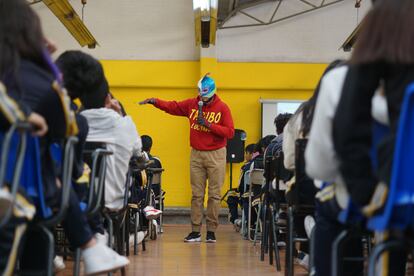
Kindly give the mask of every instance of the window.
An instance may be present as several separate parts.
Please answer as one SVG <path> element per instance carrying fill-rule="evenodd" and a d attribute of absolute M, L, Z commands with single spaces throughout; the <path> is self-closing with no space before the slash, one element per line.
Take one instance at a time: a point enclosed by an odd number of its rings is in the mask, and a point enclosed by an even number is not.
<path fill-rule="evenodd" d="M 274 124 L 274 120 L 277 115 L 281 113 L 294 113 L 302 103 L 304 101 L 294 100 L 281 100 L 265 99 L 261 99 L 261 109 L 262 113 L 261 120 L 261 131 L 262 137 L 269 135 L 275 135 L 276 133 Z"/>

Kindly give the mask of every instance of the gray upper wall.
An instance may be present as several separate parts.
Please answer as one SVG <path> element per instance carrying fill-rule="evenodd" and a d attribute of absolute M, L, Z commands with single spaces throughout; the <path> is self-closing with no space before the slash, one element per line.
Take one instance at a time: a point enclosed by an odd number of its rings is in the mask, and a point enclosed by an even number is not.
<path fill-rule="evenodd" d="M 89 0 L 84 10 L 85 18 L 85 23 L 100 44 L 96 49 L 82 49 L 100 59 L 121 60 L 198 60 L 200 55 L 194 41 L 194 19 L 191 0 Z M 337 58 L 343 58 L 348 55 L 338 50 L 342 43 L 355 27 L 357 23 L 357 12 L 354 6 L 355 0 L 346 0 L 345 2 L 290 19 L 286 21 L 267 26 L 218 30 L 217 35 L 217 45 L 216 49 L 218 60 L 223 61 L 272 62 L 328 62 Z M 45 34 L 50 39 L 56 42 L 59 48 L 59 53 L 68 49 L 81 49 L 74 39 L 42 2 L 33 6 L 40 16 Z M 251 14 L 266 20 L 271 16 L 275 3 L 268 3 L 246 10 Z M 284 0 L 280 9 L 281 15 L 306 8 L 296 0 Z M 251 19 L 239 14 L 231 19 L 227 25 L 252 23 Z M 368 1 L 363 1 L 364 5 L 359 12 L 359 21 L 368 9 Z M 81 10 L 80 0 L 72 0 L 71 2 L 80 16 Z"/>

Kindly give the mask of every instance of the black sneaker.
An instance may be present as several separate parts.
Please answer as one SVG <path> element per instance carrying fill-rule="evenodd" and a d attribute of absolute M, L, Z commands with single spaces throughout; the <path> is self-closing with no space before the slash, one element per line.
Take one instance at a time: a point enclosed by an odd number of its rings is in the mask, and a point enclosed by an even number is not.
<path fill-rule="evenodd" d="M 207 231 L 206 239 L 206 243 L 216 243 L 216 240 L 215 233 L 211 231 Z"/>
<path fill-rule="evenodd" d="M 184 242 L 201 242 L 201 234 L 198 232 L 191 232 L 184 240 Z"/>

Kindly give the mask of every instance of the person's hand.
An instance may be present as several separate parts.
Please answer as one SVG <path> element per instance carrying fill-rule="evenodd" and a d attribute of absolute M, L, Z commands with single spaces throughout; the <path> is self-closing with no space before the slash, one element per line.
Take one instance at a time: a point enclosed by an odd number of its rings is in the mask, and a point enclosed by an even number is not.
<path fill-rule="evenodd" d="M 145 99 L 144 101 L 139 102 L 140 105 L 149 104 L 155 104 L 156 101 L 155 98 L 147 98 L 149 99 Z"/>
<path fill-rule="evenodd" d="M 119 114 L 122 115 L 122 109 L 120 104 L 119 101 L 113 98 L 109 101 L 109 102 L 107 106 L 106 107 L 113 110 Z"/>
<path fill-rule="evenodd" d="M 44 40 L 45 46 L 49 53 L 52 54 L 56 52 L 57 51 L 57 47 L 55 43 L 52 41 L 46 38 L 44 38 Z"/>
<path fill-rule="evenodd" d="M 362 209 L 362 213 L 367 217 L 371 217 L 384 208 L 386 201 L 388 197 L 389 190 L 387 184 L 383 182 L 379 182 L 375 189 L 375 190 L 368 205 L 364 206 Z"/>
<path fill-rule="evenodd" d="M 211 123 L 210 123 L 203 117 L 199 117 L 198 116 L 197 121 L 198 124 L 203 126 L 209 128 L 211 127 Z"/>
<path fill-rule="evenodd" d="M 47 133 L 48 129 L 48 126 L 44 118 L 40 115 L 36 113 L 32 112 L 29 116 L 28 118 L 28 122 L 33 126 L 33 134 L 36 136 L 43 136 Z"/>

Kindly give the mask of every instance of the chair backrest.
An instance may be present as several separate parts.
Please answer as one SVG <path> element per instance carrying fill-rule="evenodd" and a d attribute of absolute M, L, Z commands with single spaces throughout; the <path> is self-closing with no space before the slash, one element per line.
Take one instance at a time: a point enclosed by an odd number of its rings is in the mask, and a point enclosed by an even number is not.
<path fill-rule="evenodd" d="M 162 172 L 158 173 L 153 174 L 152 180 L 152 184 L 160 184 L 161 182 L 161 180 Z"/>
<path fill-rule="evenodd" d="M 106 158 L 109 155 L 114 154 L 110 151 L 106 150 L 106 144 L 102 142 L 86 142 L 83 154 L 83 160 L 91 169 L 89 181 L 89 185 L 88 200 L 86 204 L 86 209 L 85 211 L 89 218 L 93 216 L 102 208 L 102 201 L 104 201 L 104 197 L 105 177 L 107 165 Z"/>
<path fill-rule="evenodd" d="M 93 162 L 93 158 L 92 156 L 96 149 L 106 149 L 106 144 L 103 142 L 89 142 L 89 141 L 85 143 L 83 154 L 83 159 L 86 164 L 92 169 Z M 98 167 L 99 167 L 102 160 L 99 160 L 97 166 Z"/>
<path fill-rule="evenodd" d="M 161 162 L 159 158 L 154 156 L 151 156 L 150 158 L 151 164 L 148 166 L 151 168 L 155 168 L 162 169 L 162 167 Z M 161 181 L 162 171 L 158 172 L 154 172 L 152 178 L 152 184 L 161 184 Z"/>
<path fill-rule="evenodd" d="M 388 196 L 385 206 L 384 212 L 377 216 L 375 216 L 368 221 L 368 228 L 379 231 L 389 229 L 404 229 L 410 225 L 413 226 L 414 218 L 414 180 L 413 176 L 414 152 L 414 83 L 407 88 L 402 104 L 394 151 L 392 171 Z"/>
<path fill-rule="evenodd" d="M 3 215 L 0 219 L 0 228 L 7 223 L 11 216 L 13 210 L 20 181 L 26 149 L 27 138 L 26 133 L 30 128 L 29 124 L 16 122 L 18 123 L 13 124 L 6 133 L 0 133 L 0 141 L 1 145 L 0 150 L 0 154 L 1 158 L 0 163 L 0 190 L 7 182 L 9 185 L 9 199 L 11 203 L 9 207 L 5 210 L 0 210 Z"/>
<path fill-rule="evenodd" d="M 12 98 L 7 95 L 6 89 L 2 82 L 0 82 L 0 109 L 1 115 L 5 117 L 10 125 L 12 125 L 25 120 L 25 116 L 24 114 L 16 103 Z"/>
<path fill-rule="evenodd" d="M 165 169 L 159 168 L 147 167 L 145 170 L 147 178 L 147 185 L 152 184 L 160 184 L 161 179 L 161 175 L 164 170 Z"/>
<path fill-rule="evenodd" d="M 51 217 L 52 213 L 51 209 L 47 206 L 44 195 L 42 175 L 41 174 L 41 168 L 40 151 L 39 138 L 27 135 L 27 146 L 25 158 L 23 166 L 23 170 L 24 172 L 21 177 L 21 185 L 24 189 L 29 197 L 32 199 L 36 206 L 37 211 L 36 212 L 37 216 L 42 218 L 46 218 Z"/>
<path fill-rule="evenodd" d="M 252 185 L 258 185 L 263 186 L 265 182 L 264 174 L 264 170 L 262 169 L 252 169 L 250 172 L 249 184 Z"/>
<path fill-rule="evenodd" d="M 277 180 L 286 182 L 293 177 L 293 173 L 285 168 L 284 163 L 284 154 L 282 151 L 278 153 L 275 158 L 276 159 L 275 163 L 276 162 L 275 172 Z"/>
<path fill-rule="evenodd" d="M 78 138 L 74 136 L 69 136 L 65 141 L 64 147 L 61 152 L 62 160 L 61 162 L 62 166 L 62 180 L 61 197 L 59 203 L 60 205 L 58 210 L 53 214 L 54 215 L 41 222 L 47 227 L 51 227 L 62 221 L 66 213 L 69 206 L 70 192 L 72 188 L 72 173 L 74 161 L 74 145 L 78 142 Z"/>

